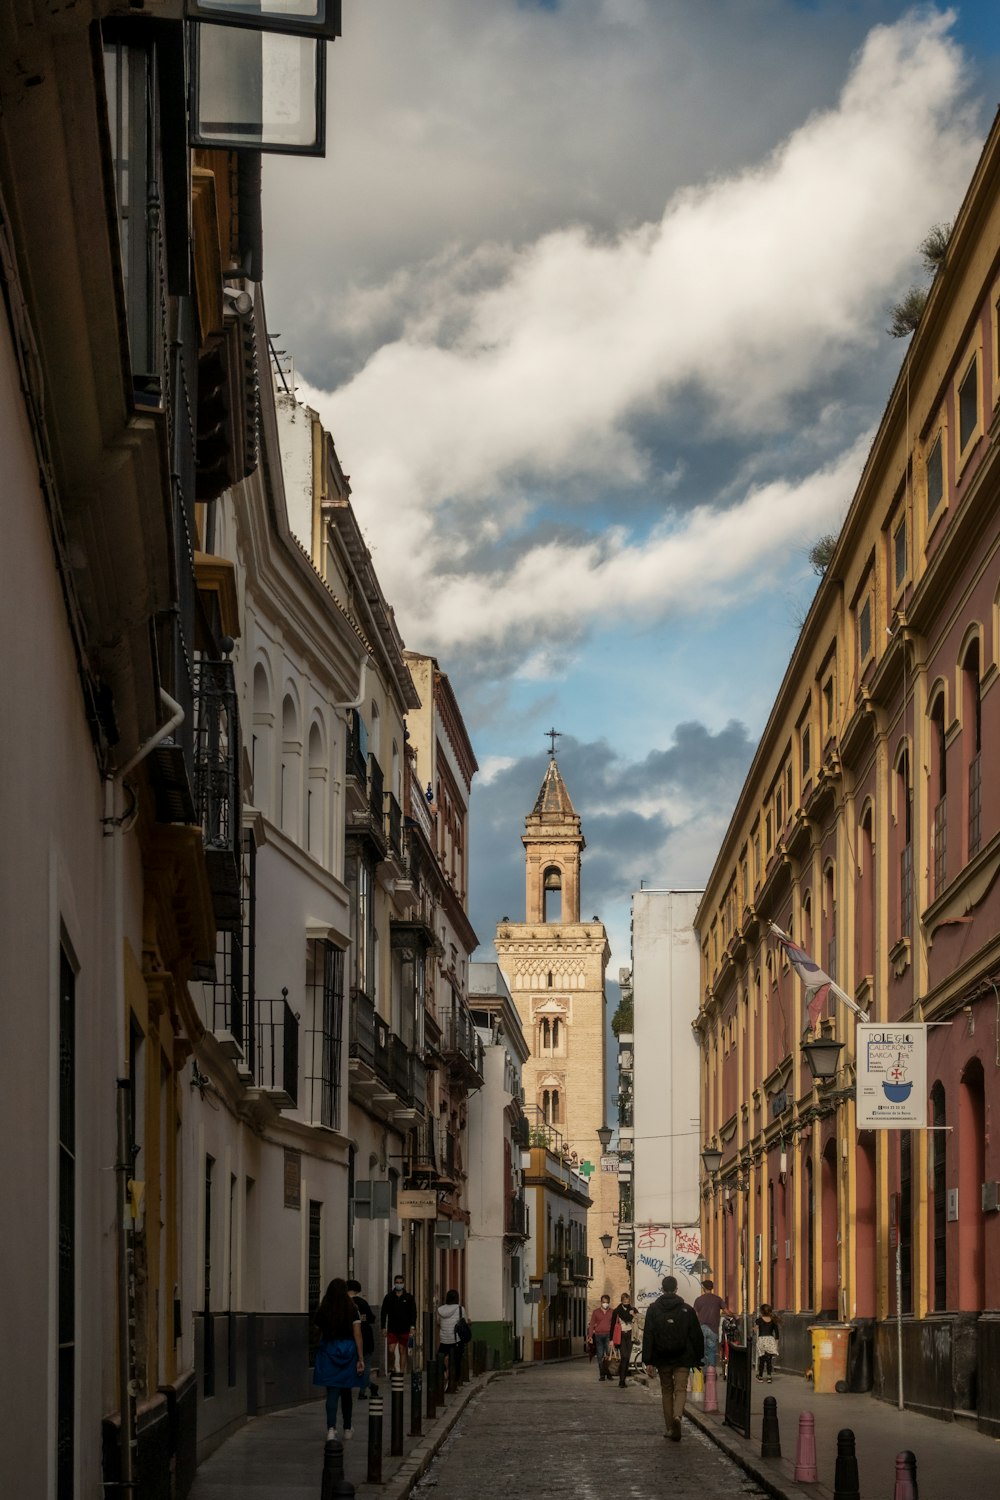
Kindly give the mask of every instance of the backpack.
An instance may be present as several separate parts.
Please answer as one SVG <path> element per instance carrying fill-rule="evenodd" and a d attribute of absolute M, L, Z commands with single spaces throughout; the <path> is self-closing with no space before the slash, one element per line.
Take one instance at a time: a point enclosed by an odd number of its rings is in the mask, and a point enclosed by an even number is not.
<path fill-rule="evenodd" d="M 666 1309 L 650 1310 L 653 1316 L 653 1346 L 654 1362 L 666 1363 L 685 1355 L 688 1344 L 688 1308 L 684 1305 L 679 1305 L 667 1311 Z"/>
<path fill-rule="evenodd" d="M 460 1344 L 464 1345 L 468 1343 L 472 1340 L 472 1329 L 471 1324 L 466 1320 L 464 1308 L 460 1308 L 460 1313 L 455 1326 L 456 1341 Z"/>

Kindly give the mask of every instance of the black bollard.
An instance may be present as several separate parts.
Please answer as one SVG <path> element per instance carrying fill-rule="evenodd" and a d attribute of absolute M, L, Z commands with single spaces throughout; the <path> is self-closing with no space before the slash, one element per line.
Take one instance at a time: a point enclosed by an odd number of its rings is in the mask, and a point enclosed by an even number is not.
<path fill-rule="evenodd" d="M 843 1429 L 838 1432 L 834 1485 L 834 1500 L 860 1500 L 859 1470 L 856 1456 L 855 1435 L 852 1429 Z"/>
<path fill-rule="evenodd" d="M 422 1392 L 423 1380 L 421 1371 L 415 1370 L 411 1372 L 410 1436 L 420 1436 L 422 1432 L 422 1407 L 423 1399 Z"/>
<path fill-rule="evenodd" d="M 321 1500 L 352 1500 L 355 1495 L 355 1486 L 344 1477 L 344 1447 L 338 1440 L 328 1440 L 324 1448 L 324 1461 L 321 1492 Z"/>
<path fill-rule="evenodd" d="M 367 1482 L 377 1484 L 382 1484 L 383 1417 L 384 1399 L 380 1396 L 368 1398 L 368 1459 Z"/>
<path fill-rule="evenodd" d="M 780 1440 L 776 1398 L 769 1396 L 763 1400 L 761 1456 L 767 1458 L 781 1458 Z"/>
<path fill-rule="evenodd" d="M 432 1356 L 427 1362 L 425 1376 L 426 1398 L 426 1415 L 428 1422 L 432 1421 L 436 1415 L 437 1403 L 437 1394 L 435 1374 L 435 1360 Z"/>
<path fill-rule="evenodd" d="M 404 1452 L 404 1376 L 402 1372 L 393 1372 L 391 1376 L 391 1412 L 390 1455 L 401 1456 Z"/>

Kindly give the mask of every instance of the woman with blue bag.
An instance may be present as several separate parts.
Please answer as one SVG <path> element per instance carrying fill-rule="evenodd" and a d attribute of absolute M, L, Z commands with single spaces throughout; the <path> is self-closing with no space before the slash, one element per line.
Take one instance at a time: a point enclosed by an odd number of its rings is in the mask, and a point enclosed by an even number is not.
<path fill-rule="evenodd" d="M 327 1441 L 337 1437 L 336 1423 L 339 1403 L 343 1416 L 343 1440 L 352 1439 L 352 1388 L 357 1385 L 364 1369 L 360 1312 L 350 1296 L 344 1278 L 334 1278 L 329 1284 L 315 1317 L 315 1321 L 321 1335 L 314 1366 L 314 1384 L 326 1388 Z"/>

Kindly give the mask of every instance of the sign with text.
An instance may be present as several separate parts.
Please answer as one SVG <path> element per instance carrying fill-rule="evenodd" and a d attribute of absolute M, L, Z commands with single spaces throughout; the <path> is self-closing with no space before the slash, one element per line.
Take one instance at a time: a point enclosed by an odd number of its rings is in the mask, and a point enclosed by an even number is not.
<path fill-rule="evenodd" d="M 437 1191 L 409 1191 L 405 1190 L 398 1193 L 398 1211 L 400 1219 L 425 1220 L 437 1219 Z"/>
<path fill-rule="evenodd" d="M 858 1024 L 857 1031 L 856 1123 L 858 1129 L 924 1129 L 927 1123 L 927 1063 L 926 1026 L 918 1023 Z"/>

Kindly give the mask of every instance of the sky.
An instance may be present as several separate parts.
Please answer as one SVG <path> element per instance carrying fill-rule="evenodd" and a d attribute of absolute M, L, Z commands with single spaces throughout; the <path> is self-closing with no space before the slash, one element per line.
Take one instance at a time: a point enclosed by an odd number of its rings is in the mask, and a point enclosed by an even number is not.
<path fill-rule="evenodd" d="M 705 884 L 817 582 L 808 549 L 842 522 L 906 347 L 886 333 L 891 305 L 926 280 L 918 248 L 931 227 L 954 219 L 1000 97 L 1000 26 L 993 0 L 917 7 L 866 0 L 343 0 L 343 36 L 330 48 L 327 158 L 269 158 L 265 168 L 265 283 L 270 327 L 293 366 L 298 392 L 331 430 L 380 579 L 409 648 L 434 654 L 453 682 L 479 762 L 470 811 L 470 908 L 485 960 L 499 919 L 524 920 L 523 825 L 545 773 L 549 727 L 559 730 L 558 762 L 586 835 L 580 915 L 604 920 L 613 946 L 609 977 L 628 964 L 629 896 L 639 885 L 697 887 Z"/>

